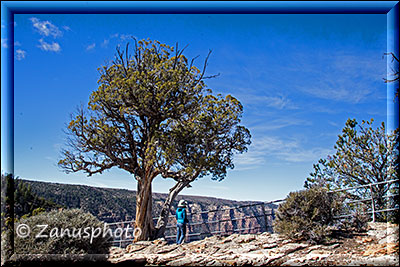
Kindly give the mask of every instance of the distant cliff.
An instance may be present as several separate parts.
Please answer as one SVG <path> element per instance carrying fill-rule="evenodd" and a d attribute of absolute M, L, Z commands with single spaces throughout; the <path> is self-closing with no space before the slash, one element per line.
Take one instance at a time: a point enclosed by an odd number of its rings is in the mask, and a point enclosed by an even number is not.
<path fill-rule="evenodd" d="M 39 196 L 52 201 L 67 208 L 81 208 L 106 222 L 115 222 L 133 220 L 135 216 L 136 206 L 136 191 L 130 190 L 94 187 L 82 185 L 63 184 L 23 180 L 26 183 L 31 186 L 31 190 Z M 178 202 L 183 198 L 188 202 L 188 210 L 189 218 L 193 225 L 189 229 L 190 232 L 210 232 L 227 231 L 240 228 L 242 233 L 253 233 L 265 229 L 264 218 L 261 206 L 230 209 L 229 208 L 254 204 L 258 202 L 246 201 L 238 201 L 208 197 L 183 195 L 178 197 L 173 204 L 173 209 L 170 215 L 173 215 Z M 167 195 L 158 193 L 153 193 L 153 211 L 154 217 L 157 217 L 161 209 L 163 202 Z M 272 207 L 276 208 L 276 205 L 269 205 L 266 209 L 266 213 L 269 213 Z M 206 213 L 201 211 L 216 210 L 220 210 L 224 209 L 226 210 Z M 174 234 L 175 229 L 171 228 L 166 234 Z M 170 224 L 175 224 L 175 219 L 171 217 Z M 245 217 L 259 215 L 259 217 L 253 218 L 247 218 Z M 216 224 L 215 220 L 225 220 Z"/>

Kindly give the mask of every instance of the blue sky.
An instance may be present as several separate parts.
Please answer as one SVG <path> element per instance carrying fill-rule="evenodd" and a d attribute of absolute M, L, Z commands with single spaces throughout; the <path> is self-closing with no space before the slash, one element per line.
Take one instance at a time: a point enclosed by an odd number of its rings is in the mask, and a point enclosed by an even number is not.
<path fill-rule="evenodd" d="M 16 14 L 14 27 L 15 137 L 15 174 L 21 178 L 35 180 L 119 188 L 136 189 L 136 180 L 126 172 L 118 169 L 88 178 L 84 173 L 64 174 L 57 166 L 60 149 L 65 141 L 64 129 L 69 120 L 69 115 L 78 105 L 87 103 L 91 92 L 97 88 L 98 73 L 97 68 L 113 58 L 116 46 L 120 44 L 124 46 L 130 37 L 155 39 L 173 46 L 178 41 L 180 48 L 188 44 L 185 55 L 190 58 L 200 55 L 197 64 L 201 65 L 210 48 L 212 52 L 207 71 L 208 75 L 220 73 L 219 77 L 205 81 L 215 93 L 231 94 L 240 100 L 244 107 L 242 123 L 251 130 L 252 144 L 247 153 L 235 157 L 235 169 L 229 171 L 225 180 L 217 182 L 205 177 L 193 183 L 193 187 L 184 190 L 182 194 L 211 196 L 239 200 L 257 200 L 264 201 L 284 198 L 290 191 L 301 190 L 305 179 L 318 159 L 333 153 L 333 146 L 347 119 L 387 121 L 387 107 L 386 84 L 382 81 L 386 74 L 386 58 L 382 57 L 386 50 L 386 15 L 237 15 L 232 14 L 218 15 L 156 15 L 40 14 Z M 165 193 L 173 185 L 172 181 L 156 178 L 153 184 L 153 191 Z M 2 38 L 2 49 L 10 49 L 9 42 Z"/>

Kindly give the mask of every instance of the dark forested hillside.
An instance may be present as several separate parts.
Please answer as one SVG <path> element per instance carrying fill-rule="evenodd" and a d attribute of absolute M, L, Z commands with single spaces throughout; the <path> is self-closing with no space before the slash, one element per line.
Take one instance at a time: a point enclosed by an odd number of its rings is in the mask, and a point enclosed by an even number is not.
<path fill-rule="evenodd" d="M 94 187 L 82 185 L 52 183 L 24 180 L 24 182 L 30 185 L 32 190 L 38 195 L 68 208 L 81 208 L 86 211 L 107 222 L 116 221 L 121 221 L 131 219 L 135 214 L 135 193 L 136 192 L 122 189 L 115 189 Z"/>
<path fill-rule="evenodd" d="M 14 179 L 9 175 L 1 175 L 1 182 L 2 186 L 3 186 L 11 182 L 10 181 L 14 181 L 14 214 L 17 219 L 24 215 L 29 216 L 35 212 L 44 211 L 48 211 L 59 208 L 64 207 L 50 200 L 40 196 L 32 191 L 31 184 L 25 183 L 19 179 Z M 2 203 L 5 201 L 2 193 Z"/>

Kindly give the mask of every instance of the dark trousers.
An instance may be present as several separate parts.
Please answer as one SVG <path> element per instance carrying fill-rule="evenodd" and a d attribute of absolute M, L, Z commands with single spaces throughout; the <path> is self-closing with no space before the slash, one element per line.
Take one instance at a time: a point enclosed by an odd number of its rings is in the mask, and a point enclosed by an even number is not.
<path fill-rule="evenodd" d="M 176 242 L 177 244 L 181 244 L 184 241 L 186 232 L 186 224 L 184 224 L 178 223 L 177 226 L 177 231 Z"/>

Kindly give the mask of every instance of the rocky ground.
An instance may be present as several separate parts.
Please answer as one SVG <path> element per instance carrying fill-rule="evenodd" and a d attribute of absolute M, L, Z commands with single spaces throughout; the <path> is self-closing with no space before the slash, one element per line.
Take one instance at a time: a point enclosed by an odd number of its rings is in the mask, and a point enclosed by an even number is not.
<path fill-rule="evenodd" d="M 270 265 L 293 266 L 308 265 L 312 266 L 331 265 L 337 265 L 358 266 L 362 265 L 377 266 L 399 266 L 399 226 L 388 223 L 370 223 L 366 232 L 333 238 L 328 243 L 321 245 L 311 245 L 304 242 L 298 243 L 290 241 L 276 234 L 267 233 L 242 235 L 234 234 L 227 237 L 214 236 L 201 240 L 180 245 L 170 244 L 162 240 L 137 242 L 129 245 L 126 249 L 115 247 L 111 248 L 108 261 L 117 265 L 125 265 L 133 263 L 146 265 L 189 266 L 209 266 Z"/>

